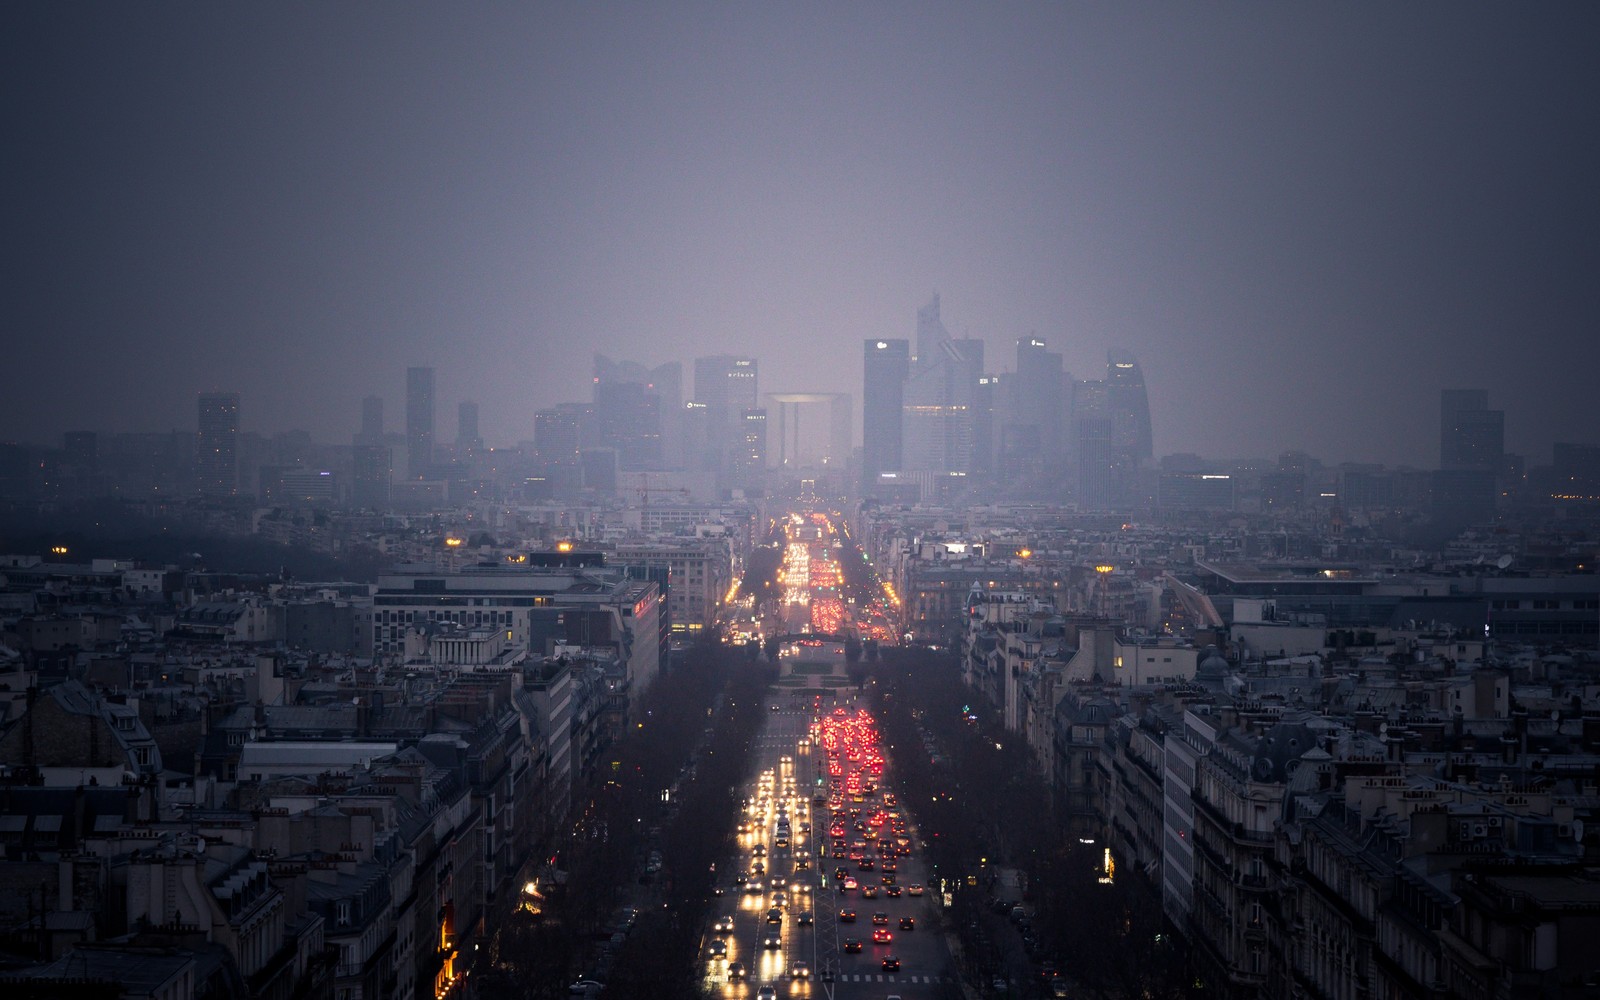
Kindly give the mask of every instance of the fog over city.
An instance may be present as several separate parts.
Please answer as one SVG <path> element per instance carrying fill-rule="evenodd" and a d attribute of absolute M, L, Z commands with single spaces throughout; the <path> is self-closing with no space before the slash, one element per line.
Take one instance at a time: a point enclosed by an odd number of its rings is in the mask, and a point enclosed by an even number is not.
<path fill-rule="evenodd" d="M 0 441 L 58 446 L 65 431 L 194 431 L 198 392 L 239 392 L 241 429 L 348 442 L 369 394 L 385 398 L 391 430 L 401 423 L 408 366 L 436 369 L 440 440 L 454 439 L 456 402 L 477 400 L 487 445 L 531 440 L 536 410 L 589 398 L 595 352 L 651 366 L 725 353 L 759 359 L 762 392 L 852 393 L 855 444 L 861 444 L 862 341 L 917 336 L 917 313 L 937 292 L 950 336 L 983 342 L 986 373 L 1014 372 L 1017 338 L 1040 337 L 1077 379 L 1100 379 L 1110 350 L 1137 358 L 1147 384 L 1155 453 L 1241 458 L 1301 449 L 1322 460 L 1437 465 L 1441 389 L 1481 387 L 1504 416 L 1504 450 L 1544 464 L 1555 441 L 1594 441 L 1593 377 L 1600 358 L 1600 63 L 1594 57 L 1600 11 L 1587 4 L 673 4 L 138 5 L 33 3 L 8 7 L 0 48 L 7 391 L 0 395 Z"/>

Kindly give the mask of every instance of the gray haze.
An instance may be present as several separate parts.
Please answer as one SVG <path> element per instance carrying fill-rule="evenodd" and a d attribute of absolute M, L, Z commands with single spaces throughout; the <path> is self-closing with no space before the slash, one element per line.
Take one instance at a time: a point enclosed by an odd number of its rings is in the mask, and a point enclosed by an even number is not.
<path fill-rule="evenodd" d="M 723 351 L 757 355 L 764 390 L 859 391 L 863 337 L 915 335 L 915 312 L 937 289 L 951 333 L 987 339 L 990 370 L 1010 369 L 1016 336 L 1040 334 L 1080 377 L 1098 375 L 1111 346 L 1135 353 L 1149 381 L 1157 451 L 1239 457 L 1302 447 L 1325 459 L 1436 463 L 1440 387 L 1482 385 L 1506 415 L 1506 448 L 1546 461 L 1551 440 L 1593 440 L 1600 311 L 1600 9 L 1590 4 L 507 4 L 30 5 L 8 6 L 2 38 L 6 391 L 0 395 L 0 439 L 52 442 L 64 429 L 192 429 L 198 390 L 239 390 L 245 431 L 302 428 L 341 441 L 358 427 L 361 396 L 381 393 L 398 428 L 406 365 L 437 366 L 442 440 L 454 437 L 455 400 L 478 399 L 489 444 L 528 439 L 535 408 L 587 397 L 592 351 L 653 364 Z"/>

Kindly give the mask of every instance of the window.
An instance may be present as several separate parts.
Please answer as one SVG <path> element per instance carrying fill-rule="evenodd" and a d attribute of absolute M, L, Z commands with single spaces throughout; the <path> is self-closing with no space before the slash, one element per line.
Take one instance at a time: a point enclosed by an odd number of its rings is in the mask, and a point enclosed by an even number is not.
<path fill-rule="evenodd" d="M 336 926 L 343 927 L 348 927 L 351 923 L 351 916 L 352 910 L 350 901 L 346 899 L 341 899 L 336 902 L 335 909 L 335 918 Z"/>

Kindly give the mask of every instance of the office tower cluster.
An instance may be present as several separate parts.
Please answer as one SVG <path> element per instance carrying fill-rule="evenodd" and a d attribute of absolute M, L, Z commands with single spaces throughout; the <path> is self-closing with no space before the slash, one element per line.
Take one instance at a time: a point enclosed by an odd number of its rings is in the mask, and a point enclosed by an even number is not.
<path fill-rule="evenodd" d="M 859 483 L 863 495 L 884 499 L 926 499 L 990 488 L 1018 496 L 1070 497 L 1086 508 L 1105 508 L 1130 503 L 1146 492 L 1154 458 L 1148 399 L 1142 373 L 1133 357 L 1113 351 L 1102 379 L 1076 381 L 1043 338 L 1033 335 L 1017 339 L 1014 372 L 995 374 L 986 371 L 983 340 L 952 337 L 942 321 L 938 295 L 918 311 L 914 355 L 910 339 L 873 338 L 863 342 L 863 440 Z"/>
<path fill-rule="evenodd" d="M 502 503 L 589 500 L 665 508 L 685 502 L 810 495 L 883 503 L 1004 502 L 1063 504 L 1077 511 L 1135 515 L 1209 513 L 1324 515 L 1367 522 L 1397 515 L 1428 526 L 1428 542 L 1494 523 L 1522 506 L 1589 504 L 1600 498 L 1600 446 L 1579 439 L 1553 442 L 1553 460 L 1531 468 L 1506 446 L 1507 416 L 1484 387 L 1438 391 L 1438 456 L 1413 467 L 1354 462 L 1329 465 L 1294 447 L 1272 456 L 1155 455 L 1149 391 L 1137 357 L 1114 348 L 1088 377 L 1069 371 L 1059 342 L 1033 333 L 1015 339 L 1014 355 L 997 358 L 982 338 L 952 335 L 936 294 L 918 310 L 902 336 L 865 339 L 858 419 L 853 393 L 773 390 L 762 383 L 760 361 L 747 353 L 721 353 L 656 364 L 594 354 L 587 389 L 574 385 L 576 399 L 542 407 L 511 441 L 485 445 L 485 406 L 442 382 L 435 367 L 406 367 L 389 394 L 350 398 L 354 430 L 342 444 L 318 443 L 304 430 L 265 434 L 245 426 L 238 392 L 198 393 L 193 427 L 161 433 L 70 430 L 55 449 L 0 443 L 0 501 L 63 503 L 101 497 L 144 499 L 198 498 L 211 508 L 331 508 L 412 513 L 454 508 L 480 500 Z"/>

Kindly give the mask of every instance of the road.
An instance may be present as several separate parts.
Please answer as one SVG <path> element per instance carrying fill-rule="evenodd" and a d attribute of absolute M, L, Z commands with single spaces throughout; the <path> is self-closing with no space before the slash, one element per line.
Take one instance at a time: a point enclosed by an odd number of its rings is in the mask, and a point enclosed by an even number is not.
<path fill-rule="evenodd" d="M 870 835 L 855 829 L 849 808 L 861 808 L 863 825 L 876 808 L 889 815 L 884 801 L 894 790 L 893 763 L 885 760 L 882 774 L 866 779 L 878 789 L 857 798 L 848 792 L 835 792 L 839 814 L 812 797 L 867 771 L 861 761 L 838 760 L 840 774 L 829 775 L 829 756 L 821 744 L 812 745 L 813 701 L 773 689 L 766 724 L 752 747 L 750 774 L 744 794 L 751 804 L 744 817 L 751 827 L 738 835 L 739 854 L 718 862 L 720 898 L 701 945 L 707 997 L 756 998 L 763 986 L 771 986 L 778 997 L 815 997 L 830 1000 L 878 1000 L 893 995 L 908 1000 L 932 1000 L 959 995 L 934 890 L 914 898 L 905 887 L 928 884 L 913 818 L 902 803 L 897 809 L 905 818 L 904 838 L 912 845 L 909 856 L 894 858 L 899 870 L 887 876 L 903 888 L 897 899 L 889 896 L 877 865 L 865 872 L 848 857 L 834 858 L 836 844 L 848 855 Z M 884 913 L 892 942 L 874 944 L 872 917 Z M 842 865 L 861 885 L 846 890 L 836 874 Z M 885 972 L 881 961 L 891 953 L 902 962 L 899 972 Z M 835 816 L 847 835 L 837 841 L 828 836 Z M 780 846 L 781 820 L 788 819 L 789 846 Z M 742 966 L 747 979 L 728 980 L 734 962 Z M 732 932 L 714 930 L 718 918 L 732 919 Z M 855 703 L 842 695 L 837 705 L 855 714 Z M 862 941 L 859 954 L 845 950 L 849 939 Z M 748 883 L 762 882 L 760 889 L 734 884 L 740 873 Z M 721 940 L 727 950 L 724 956 L 713 955 L 713 943 Z M 855 910 L 855 922 L 841 921 L 841 910 Z M 913 930 L 901 930 L 902 916 L 914 920 Z M 830 698 L 820 708 L 826 716 L 836 707 Z M 776 902 L 778 923 L 768 922 Z M 805 910 L 813 916 L 808 926 L 801 919 Z M 862 898 L 869 885 L 877 898 Z M 803 964 L 810 977 L 797 978 Z"/>

